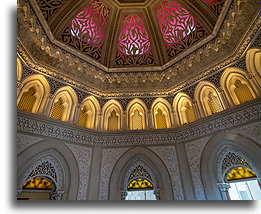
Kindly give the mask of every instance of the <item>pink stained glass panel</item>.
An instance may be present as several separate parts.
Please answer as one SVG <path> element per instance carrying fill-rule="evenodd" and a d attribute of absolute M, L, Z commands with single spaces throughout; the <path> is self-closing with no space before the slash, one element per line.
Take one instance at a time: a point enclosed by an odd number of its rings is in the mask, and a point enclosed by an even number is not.
<path fill-rule="evenodd" d="M 171 45 L 176 43 L 183 39 L 193 31 L 197 28 L 195 28 L 195 23 L 194 18 L 187 10 L 178 3 L 174 1 L 169 0 L 169 1 L 164 0 L 159 6 L 155 7 L 155 11 L 163 38 L 168 45 Z"/>
<path fill-rule="evenodd" d="M 107 26 L 110 9 L 101 2 L 98 0 L 93 0 L 88 6 L 84 8 L 84 10 L 79 13 L 78 14 L 72 21 L 71 24 L 71 34 L 84 42 L 89 45 L 96 46 L 100 46 L 103 44 L 105 35 L 106 35 L 106 28 Z"/>
<path fill-rule="evenodd" d="M 141 55 L 146 53 L 150 51 L 151 49 L 151 45 L 149 39 L 147 30 L 145 29 L 145 25 L 143 19 L 142 20 L 142 15 L 133 14 L 131 15 L 124 15 L 123 18 L 119 35 L 118 40 L 118 47 L 119 51 L 123 54 L 132 55 Z"/>

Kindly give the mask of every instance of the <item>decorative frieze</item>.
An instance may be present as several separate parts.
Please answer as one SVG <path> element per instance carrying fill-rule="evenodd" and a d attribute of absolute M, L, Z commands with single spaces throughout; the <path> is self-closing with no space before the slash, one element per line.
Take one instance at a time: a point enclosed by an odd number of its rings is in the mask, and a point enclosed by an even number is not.
<path fill-rule="evenodd" d="M 72 126 L 70 124 L 48 118 L 43 118 L 42 116 L 19 111 L 17 119 L 17 130 L 40 135 L 84 144 L 94 146 L 111 146 L 134 145 L 148 145 L 176 143 L 189 141 L 201 137 L 232 128 L 240 126 L 246 123 L 260 119 L 261 115 L 261 105 L 259 100 L 254 100 L 256 101 L 239 106 L 232 111 L 228 110 L 215 114 L 215 117 L 210 116 L 187 125 L 186 127 L 181 127 L 174 129 L 160 130 L 125 131 L 104 132 L 84 130 L 83 128 Z"/>

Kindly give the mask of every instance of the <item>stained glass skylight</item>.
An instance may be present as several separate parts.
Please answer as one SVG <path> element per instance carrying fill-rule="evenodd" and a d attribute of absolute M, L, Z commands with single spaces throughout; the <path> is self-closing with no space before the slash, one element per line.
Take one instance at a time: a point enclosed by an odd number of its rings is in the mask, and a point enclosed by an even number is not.
<path fill-rule="evenodd" d="M 94 0 L 89 4 L 72 20 L 71 25 L 71 34 L 86 43 L 90 45 L 99 46 L 104 43 L 104 38 L 106 34 L 106 28 L 108 21 L 110 10 L 107 6 L 106 6 L 100 1 L 98 0 Z"/>
<path fill-rule="evenodd" d="M 151 47 L 147 30 L 146 30 L 142 15 L 138 14 L 132 14 L 130 15 L 124 15 L 122 20 L 121 25 L 120 33 L 118 39 L 118 49 L 119 49 L 121 53 L 129 55 L 141 55 L 150 51 Z"/>
<path fill-rule="evenodd" d="M 166 1 L 162 1 L 162 2 L 159 6 L 155 7 L 155 11 L 163 38 L 167 44 L 167 45 L 171 45 L 177 43 L 188 35 L 193 31 L 196 29 L 194 21 L 194 17 L 180 4 L 175 1 L 169 0 L 164 0 Z"/>

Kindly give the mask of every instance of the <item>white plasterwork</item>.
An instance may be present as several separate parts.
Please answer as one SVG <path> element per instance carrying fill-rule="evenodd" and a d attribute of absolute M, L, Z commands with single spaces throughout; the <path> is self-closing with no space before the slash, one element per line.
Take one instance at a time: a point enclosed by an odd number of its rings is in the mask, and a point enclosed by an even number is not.
<path fill-rule="evenodd" d="M 77 162 L 79 169 L 79 178 L 80 176 L 79 183 L 79 188 L 77 198 L 77 200 L 87 200 L 88 187 L 89 181 L 90 165 L 91 161 L 92 149 L 84 146 L 80 146 L 72 144 L 67 144 L 69 143 L 65 144 L 68 146 L 73 153 Z"/>
<path fill-rule="evenodd" d="M 17 154 L 18 154 L 31 145 L 40 141 L 44 139 L 37 137 L 23 134 L 19 133 L 17 133 Z"/>

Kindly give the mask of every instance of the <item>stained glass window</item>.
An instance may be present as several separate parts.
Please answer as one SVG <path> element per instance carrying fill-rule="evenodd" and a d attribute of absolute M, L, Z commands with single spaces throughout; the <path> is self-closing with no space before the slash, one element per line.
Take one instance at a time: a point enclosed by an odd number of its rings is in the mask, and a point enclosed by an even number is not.
<path fill-rule="evenodd" d="M 23 189 L 29 189 L 46 190 L 51 190 L 52 188 L 52 187 L 51 183 L 47 180 L 43 178 L 39 177 L 34 177 L 36 178 L 33 178 L 28 181 L 24 184 Z"/>
<path fill-rule="evenodd" d="M 138 178 L 140 179 L 133 180 L 133 181 L 129 183 L 128 188 L 128 190 L 135 189 L 152 189 L 153 187 L 151 183 L 152 182 L 147 181 L 149 180 Z"/>
<path fill-rule="evenodd" d="M 150 43 L 148 33 L 145 27 L 144 21 L 143 20 L 142 15 L 137 14 L 133 14 L 131 15 L 124 15 L 123 18 L 121 26 L 120 33 L 118 39 L 118 47 L 121 53 L 129 55 L 140 55 L 146 53 L 150 51 Z"/>
<path fill-rule="evenodd" d="M 155 11 L 163 38 L 168 45 L 171 45 L 176 43 L 184 38 L 188 35 L 193 31 L 195 30 L 194 17 L 183 7 L 178 3 L 174 1 L 168 0 L 164 0 L 159 6 L 155 7 Z"/>
<path fill-rule="evenodd" d="M 256 174 L 251 170 L 245 167 L 239 167 L 232 169 L 227 175 L 227 180 L 230 181 L 244 179 L 251 178 L 255 178 L 256 176 Z"/>

